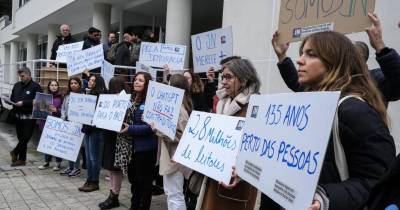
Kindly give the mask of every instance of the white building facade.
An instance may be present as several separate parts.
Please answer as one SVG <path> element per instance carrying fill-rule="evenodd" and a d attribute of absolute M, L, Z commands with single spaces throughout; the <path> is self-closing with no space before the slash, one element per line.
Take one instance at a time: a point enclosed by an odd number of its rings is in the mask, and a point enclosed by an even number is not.
<path fill-rule="evenodd" d="M 250 59 L 255 65 L 262 80 L 262 93 L 291 92 L 284 83 L 276 66 L 277 60 L 270 43 L 273 32 L 277 29 L 278 24 L 280 0 L 56 0 L 25 0 L 21 6 L 19 0 L 13 0 L 11 23 L 7 23 L 6 18 L 0 18 L 0 64 L 7 64 L 19 61 L 50 57 L 50 49 L 59 32 L 59 25 L 65 23 L 71 25 L 71 33 L 79 39 L 85 34 L 89 27 L 94 26 L 102 31 L 102 41 L 106 42 L 108 31 L 117 31 L 122 32 L 125 26 L 149 26 L 154 31 L 158 30 L 164 32 L 165 42 L 173 44 L 182 44 L 190 47 L 190 35 L 226 26 L 232 26 L 234 43 L 233 44 L 234 54 Z M 384 1 L 377 1 L 375 10 L 381 19 L 383 27 L 383 34 L 386 45 L 400 52 L 400 29 L 398 25 L 400 18 L 400 0 L 386 0 Z M 397 142 L 400 142 L 400 102 L 389 104 L 389 111 L 392 121 L 391 131 Z M 2 79 L 11 82 L 17 80 L 16 70 L 3 68 Z M 299 43 L 292 43 L 287 54 L 295 60 L 298 56 L 298 49 Z M 347 35 L 353 40 L 368 42 L 368 38 L 365 32 Z M 378 67 L 372 47 L 370 47 L 370 58 L 368 64 L 371 69 Z M 189 54 L 186 61 L 186 66 L 190 65 Z"/>

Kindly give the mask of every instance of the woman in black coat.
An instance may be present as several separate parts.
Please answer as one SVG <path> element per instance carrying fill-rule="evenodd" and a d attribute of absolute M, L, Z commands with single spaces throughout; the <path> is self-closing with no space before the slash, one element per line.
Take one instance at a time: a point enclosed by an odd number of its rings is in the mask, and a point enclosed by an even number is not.
<path fill-rule="evenodd" d="M 337 167 L 343 165 L 335 155 L 332 135 L 329 142 L 314 200 L 309 209 L 314 210 L 324 209 L 339 210 L 362 209 L 366 206 L 372 191 L 395 157 L 395 148 L 393 139 L 389 132 L 386 108 L 379 92 L 368 74 L 366 66 L 357 50 L 349 39 L 343 35 L 336 32 L 322 32 L 311 35 L 304 40 L 300 48 L 300 57 L 297 62 L 299 66 L 298 73 L 298 82 L 308 91 L 341 91 L 342 102 L 338 108 L 338 124 L 340 140 L 346 158 L 348 177 L 344 177 Z M 267 197 L 263 195 L 263 202 L 262 206 L 266 209 L 279 209 L 279 206 Z"/>

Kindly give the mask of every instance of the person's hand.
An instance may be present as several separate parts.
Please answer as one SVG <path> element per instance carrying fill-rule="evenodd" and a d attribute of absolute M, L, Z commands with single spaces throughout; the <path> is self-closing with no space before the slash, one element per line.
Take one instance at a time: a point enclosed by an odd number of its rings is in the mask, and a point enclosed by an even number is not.
<path fill-rule="evenodd" d="M 53 113 L 56 113 L 57 112 L 57 108 L 53 105 L 50 104 L 49 106 L 49 110 Z"/>
<path fill-rule="evenodd" d="M 90 77 L 90 70 L 89 69 L 85 69 L 84 72 L 84 74 L 88 77 Z"/>
<path fill-rule="evenodd" d="M 229 189 L 233 189 L 239 182 L 239 178 L 236 172 L 236 169 L 234 165 L 232 168 L 232 175 L 231 175 L 233 180 L 232 183 L 231 183 L 228 185 L 222 182 L 218 183 L 220 184 L 225 188 Z"/>
<path fill-rule="evenodd" d="M 35 102 L 36 103 L 34 98 L 32 101 L 32 105 L 35 106 Z"/>
<path fill-rule="evenodd" d="M 166 75 L 170 75 L 171 73 L 170 66 L 169 68 L 168 64 L 165 64 L 163 67 L 165 76 Z"/>
<path fill-rule="evenodd" d="M 155 124 L 156 123 L 153 122 L 149 123 L 149 124 L 153 132 L 156 130 L 155 125 Z"/>
<path fill-rule="evenodd" d="M 207 77 L 209 83 L 210 81 L 210 83 L 214 81 L 215 77 L 215 72 L 213 67 L 212 67 L 210 68 L 209 68 L 207 72 Z"/>
<path fill-rule="evenodd" d="M 286 57 L 286 53 L 289 47 L 289 43 L 282 43 L 279 41 L 280 35 L 278 31 L 276 31 L 273 35 L 271 42 L 275 52 L 278 58 L 280 64 L 287 56 Z"/>
<path fill-rule="evenodd" d="M 15 103 L 15 106 L 20 107 L 24 106 L 23 105 L 23 101 L 17 101 L 19 102 Z"/>
<path fill-rule="evenodd" d="M 321 205 L 319 201 L 315 200 L 314 200 L 312 204 L 308 209 L 309 210 L 320 210 L 321 209 Z"/>
<path fill-rule="evenodd" d="M 121 131 L 118 133 L 127 133 L 128 132 L 129 124 L 125 123 L 123 123 L 123 127 Z"/>
<path fill-rule="evenodd" d="M 382 29 L 381 25 L 380 20 L 377 15 L 378 14 L 372 13 L 368 13 L 368 16 L 371 22 L 372 22 L 372 26 L 366 29 L 366 31 L 368 35 L 371 46 L 376 50 L 376 53 L 379 53 L 384 47 L 385 49 L 385 45 L 383 41 L 382 34 Z"/>

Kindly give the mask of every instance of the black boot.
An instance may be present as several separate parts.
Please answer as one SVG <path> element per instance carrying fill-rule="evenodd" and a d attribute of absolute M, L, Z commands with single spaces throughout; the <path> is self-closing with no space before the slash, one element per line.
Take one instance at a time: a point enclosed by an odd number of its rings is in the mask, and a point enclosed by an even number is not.
<path fill-rule="evenodd" d="M 102 209 L 102 210 L 115 208 L 120 206 L 118 198 L 118 194 L 114 194 L 110 189 L 110 193 L 108 198 L 103 202 L 99 204 L 100 209 Z"/>

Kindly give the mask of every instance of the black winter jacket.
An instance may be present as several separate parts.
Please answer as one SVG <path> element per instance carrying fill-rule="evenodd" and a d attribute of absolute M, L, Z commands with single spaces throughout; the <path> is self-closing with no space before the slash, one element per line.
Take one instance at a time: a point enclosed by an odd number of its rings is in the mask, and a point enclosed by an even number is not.
<path fill-rule="evenodd" d="M 18 82 L 14 84 L 10 98 L 10 100 L 14 102 L 23 101 L 23 106 L 21 107 L 14 106 L 15 113 L 20 114 L 30 114 L 32 113 L 33 103 L 34 98 L 35 100 L 36 92 L 42 92 L 42 90 L 41 86 L 37 83 L 31 80 L 26 84 L 21 81 Z"/>
<path fill-rule="evenodd" d="M 371 76 L 374 80 L 378 88 L 381 92 L 384 98 L 385 105 L 390 101 L 395 101 L 400 99 L 400 57 L 398 53 L 393 49 L 386 48 L 388 49 L 376 55 L 376 59 L 379 64 L 381 68 L 375 69 L 370 71 Z M 278 63 L 278 67 L 281 75 L 284 81 L 289 88 L 295 92 L 302 91 L 303 89 L 300 85 L 298 81 L 298 77 L 296 68 L 293 63 L 291 59 L 288 57 L 280 63 Z"/>
<path fill-rule="evenodd" d="M 53 46 L 51 50 L 51 55 L 50 59 L 52 60 L 56 60 L 57 52 L 58 49 L 60 45 L 69 44 L 76 42 L 78 42 L 73 38 L 72 38 L 71 34 L 64 39 L 63 40 L 61 36 L 57 36 L 57 39 L 54 41 Z"/>

